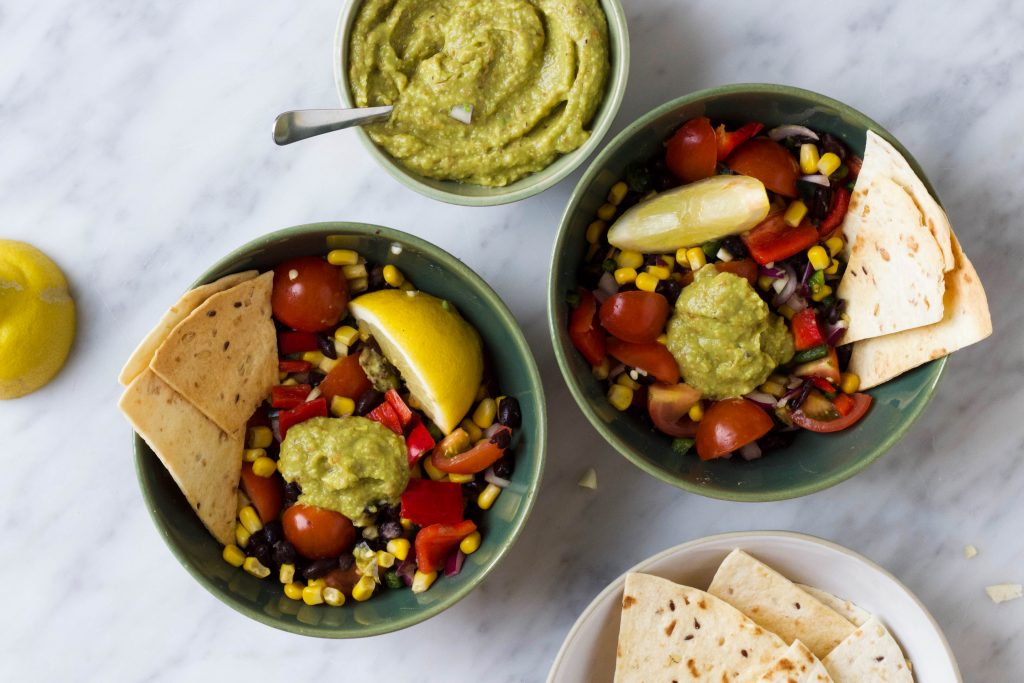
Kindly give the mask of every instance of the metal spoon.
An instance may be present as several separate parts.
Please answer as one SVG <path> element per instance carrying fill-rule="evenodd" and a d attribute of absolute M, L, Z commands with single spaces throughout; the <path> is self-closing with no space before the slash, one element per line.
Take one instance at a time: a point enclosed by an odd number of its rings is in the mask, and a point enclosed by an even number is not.
<path fill-rule="evenodd" d="M 390 116 L 394 106 L 379 106 L 375 107 L 340 109 L 319 109 L 290 111 L 280 114 L 275 120 L 273 130 L 273 140 L 278 145 L 285 145 L 326 133 L 354 126 L 385 120 Z"/>

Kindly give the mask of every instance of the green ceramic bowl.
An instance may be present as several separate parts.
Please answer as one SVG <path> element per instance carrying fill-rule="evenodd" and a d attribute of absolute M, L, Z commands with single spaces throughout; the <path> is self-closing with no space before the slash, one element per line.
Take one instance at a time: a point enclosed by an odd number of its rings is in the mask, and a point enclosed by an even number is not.
<path fill-rule="evenodd" d="M 791 87 L 763 84 L 739 84 L 695 92 L 667 103 L 646 114 L 616 136 L 594 160 L 576 188 L 561 221 L 550 272 L 548 312 L 554 349 L 562 372 L 575 399 L 596 429 L 624 456 L 646 472 L 681 489 L 715 498 L 740 501 L 768 501 L 798 497 L 833 486 L 863 470 L 902 437 L 929 402 L 946 362 L 942 359 L 926 364 L 871 391 L 875 401 L 867 417 L 852 428 L 837 434 L 801 433 L 789 449 L 748 463 L 738 458 L 702 462 L 693 455 L 680 457 L 671 452 L 669 438 L 643 426 L 636 418 L 616 411 L 608 402 L 599 383 L 592 377 L 589 365 L 574 348 L 567 333 L 568 308 L 565 295 L 576 288 L 578 266 L 584 255 L 586 227 L 628 163 L 648 159 L 658 152 L 664 140 L 683 122 L 698 115 L 736 125 L 759 120 L 769 127 L 786 123 L 800 124 L 837 135 L 858 154 L 863 153 L 868 128 L 897 146 L 935 196 L 934 189 L 913 157 L 880 125 L 843 103 L 812 92 Z"/>
<path fill-rule="evenodd" d="M 410 171 L 374 143 L 364 130 L 358 129 L 357 134 L 374 159 L 393 177 L 406 186 L 430 198 L 454 204 L 470 206 L 489 206 L 515 202 L 546 190 L 564 178 L 580 165 L 597 147 L 607 132 L 620 106 L 625 90 L 629 67 L 629 39 L 625 15 L 619 0 L 598 0 L 607 18 L 610 49 L 610 66 L 605 96 L 590 124 L 591 135 L 585 143 L 571 153 L 560 156 L 546 168 L 503 187 L 491 187 L 432 179 Z M 348 76 L 348 51 L 349 37 L 361 0 L 349 0 L 339 15 L 333 53 L 336 88 L 343 107 L 356 107 L 350 92 Z"/>
<path fill-rule="evenodd" d="M 264 624 L 303 635 L 337 638 L 363 637 L 399 630 L 428 619 L 456 603 L 476 587 L 508 551 L 522 529 L 532 507 L 541 478 L 546 440 L 546 420 L 543 390 L 533 356 L 513 316 L 492 289 L 466 265 L 438 247 L 403 232 L 367 224 L 335 222 L 299 226 L 275 232 L 248 243 L 217 262 L 197 279 L 194 286 L 246 269 L 268 270 L 283 260 L 301 255 L 322 254 L 333 248 L 355 249 L 372 261 L 394 264 L 421 289 L 453 302 L 466 319 L 479 330 L 501 390 L 519 400 L 524 421 L 516 440 L 517 465 L 511 483 L 484 517 L 483 543 L 478 551 L 468 557 L 459 576 L 438 579 L 428 591 L 417 595 L 408 590 L 387 590 L 363 603 L 349 602 L 344 607 L 308 606 L 285 597 L 276 579 L 259 580 L 221 560 L 221 547 L 202 526 L 162 464 L 140 437 L 133 437 L 137 474 L 148 509 L 162 537 L 180 562 L 204 588 L 232 608 Z"/>

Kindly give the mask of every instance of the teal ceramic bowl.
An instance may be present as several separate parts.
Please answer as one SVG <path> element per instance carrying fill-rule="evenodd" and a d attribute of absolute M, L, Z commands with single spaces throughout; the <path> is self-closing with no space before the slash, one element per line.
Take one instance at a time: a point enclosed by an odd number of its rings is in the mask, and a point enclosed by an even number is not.
<path fill-rule="evenodd" d="M 515 202 L 537 194 L 551 187 L 567 176 L 595 151 L 608 130 L 619 108 L 625 91 L 629 67 L 629 38 L 624 10 L 618 0 L 598 0 L 607 18 L 609 41 L 609 70 L 604 98 L 589 125 L 591 133 L 589 139 L 577 149 L 559 157 L 544 169 L 503 187 L 492 187 L 432 179 L 409 170 L 373 142 L 365 130 L 360 129 L 356 132 L 372 157 L 393 177 L 405 186 L 430 198 L 453 204 L 472 206 L 491 206 Z M 343 107 L 356 107 L 349 88 L 349 37 L 362 0 L 349 0 L 339 16 L 335 37 L 333 56 L 336 88 Z"/>
<path fill-rule="evenodd" d="M 637 120 L 613 139 L 592 163 L 572 195 L 560 225 L 550 270 L 548 311 L 555 354 L 565 380 L 583 412 L 605 439 L 635 465 L 657 478 L 688 491 L 715 498 L 739 501 L 769 501 L 803 496 L 835 485 L 865 469 L 904 435 L 929 402 L 944 368 L 945 359 L 933 361 L 870 391 L 875 401 L 868 415 L 854 427 L 836 434 L 801 433 L 790 448 L 747 463 L 738 457 L 702 462 L 694 455 L 679 457 L 671 451 L 669 438 L 643 426 L 636 418 L 619 412 L 610 405 L 598 381 L 593 378 L 588 364 L 572 345 L 567 332 L 568 308 L 565 295 L 577 287 L 577 271 L 586 247 L 585 231 L 612 185 L 622 177 L 627 164 L 652 158 L 665 140 L 683 122 L 698 115 L 737 125 L 757 120 L 769 127 L 792 122 L 837 135 L 858 154 L 863 154 L 867 129 L 873 130 L 898 147 L 934 195 L 935 191 L 914 158 L 882 126 L 845 104 L 813 92 L 785 86 L 762 84 L 739 84 L 695 92 L 662 105 Z"/>
<path fill-rule="evenodd" d="M 514 443 L 517 461 L 511 484 L 484 516 L 483 542 L 479 550 L 467 558 L 460 575 L 449 578 L 440 577 L 428 591 L 417 595 L 406 589 L 387 590 L 365 602 L 348 602 L 343 607 L 309 606 L 286 598 L 276 577 L 260 580 L 223 562 L 220 545 L 206 531 L 161 463 L 141 438 L 133 437 L 137 474 L 146 504 L 159 532 L 177 559 L 206 590 L 239 612 L 269 626 L 304 635 L 335 638 L 352 638 L 376 635 L 405 628 L 425 620 L 452 606 L 476 587 L 508 551 L 522 529 L 533 505 L 543 468 L 546 434 L 546 420 L 543 390 L 533 356 L 513 316 L 492 289 L 463 263 L 438 247 L 403 232 L 367 224 L 335 222 L 299 226 L 275 232 L 248 243 L 216 263 L 197 279 L 194 286 L 246 269 L 269 270 L 282 260 L 302 255 L 323 254 L 334 248 L 355 249 L 374 262 L 395 264 L 418 288 L 453 302 L 464 317 L 479 330 L 495 377 L 503 392 L 518 399 L 524 420 Z"/>

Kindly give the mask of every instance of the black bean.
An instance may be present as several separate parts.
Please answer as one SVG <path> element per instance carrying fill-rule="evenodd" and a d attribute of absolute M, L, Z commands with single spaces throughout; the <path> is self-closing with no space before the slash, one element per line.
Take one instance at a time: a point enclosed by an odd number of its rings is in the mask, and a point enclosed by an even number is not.
<path fill-rule="evenodd" d="M 758 447 L 764 452 L 774 451 L 783 449 L 789 446 L 794 440 L 799 430 L 792 430 L 790 431 L 772 431 L 757 441 Z"/>
<path fill-rule="evenodd" d="M 837 137 L 829 133 L 822 133 L 820 136 L 820 143 L 824 153 L 831 152 L 835 154 L 842 160 L 847 159 L 848 151 L 846 145 Z"/>
<path fill-rule="evenodd" d="M 514 429 L 521 426 L 522 417 L 519 402 L 515 397 L 508 396 L 502 399 L 498 407 L 498 419 L 499 423 L 510 428 Z"/>
<path fill-rule="evenodd" d="M 298 482 L 293 481 L 285 484 L 284 491 L 284 503 L 286 507 L 295 504 L 302 491 Z"/>
<path fill-rule="evenodd" d="M 386 502 L 383 502 L 378 505 L 377 516 L 378 523 L 381 523 L 389 521 L 400 521 L 400 507 L 397 505 L 392 505 Z"/>
<path fill-rule="evenodd" d="M 247 546 L 246 551 L 247 555 L 256 558 L 260 563 L 269 568 L 273 567 L 273 555 L 271 546 L 265 543 L 253 543 L 251 538 Z"/>
<path fill-rule="evenodd" d="M 308 373 L 308 378 L 307 383 L 311 385 L 311 387 L 316 387 L 325 379 L 326 375 L 317 371 L 312 371 Z"/>
<path fill-rule="evenodd" d="M 316 334 L 316 338 L 319 351 L 326 357 L 330 359 L 337 359 L 337 351 L 333 339 L 324 334 Z"/>
<path fill-rule="evenodd" d="M 844 369 L 848 367 L 853 348 L 853 344 L 846 344 L 836 348 L 838 362 L 840 369 Z"/>
<path fill-rule="evenodd" d="M 493 464 L 493 469 L 495 476 L 506 480 L 510 479 L 514 472 L 515 468 L 515 459 L 514 454 L 507 452 Z"/>
<path fill-rule="evenodd" d="M 664 296 L 668 302 L 673 308 L 677 300 L 681 293 L 682 287 L 678 281 L 671 279 L 659 281 L 656 291 Z"/>
<path fill-rule="evenodd" d="M 509 430 L 505 429 L 499 429 L 490 437 L 490 442 L 496 445 L 501 449 L 509 448 L 508 447 L 511 441 L 511 434 Z"/>
<path fill-rule="evenodd" d="M 273 561 L 277 564 L 295 563 L 297 553 L 293 545 L 285 539 L 281 539 L 276 542 L 273 547 Z"/>
<path fill-rule="evenodd" d="M 749 253 L 742 239 L 736 236 L 730 236 L 722 239 L 721 246 L 723 247 L 736 259 L 742 259 L 747 257 Z"/>
<path fill-rule="evenodd" d="M 392 540 L 400 537 L 403 533 L 403 529 L 400 523 L 396 521 L 388 521 L 380 524 L 379 527 L 379 532 L 381 537 L 386 540 Z"/>
<path fill-rule="evenodd" d="M 474 499 L 486 487 L 487 483 L 478 475 L 474 480 L 463 484 L 463 492 L 469 494 Z"/>
<path fill-rule="evenodd" d="M 355 409 L 356 415 L 365 416 L 382 403 L 384 396 L 382 393 L 374 389 L 369 389 L 362 394 L 356 402 Z"/>
<path fill-rule="evenodd" d="M 309 580 L 323 577 L 332 570 L 336 568 L 338 560 L 334 558 L 316 560 L 304 567 L 301 573 L 302 578 Z"/>
<path fill-rule="evenodd" d="M 284 538 L 281 522 L 275 519 L 264 524 L 263 533 L 269 545 L 273 545 Z"/>
<path fill-rule="evenodd" d="M 354 554 L 350 553 L 342 553 L 337 559 L 337 567 L 343 571 L 347 571 L 352 568 L 355 562 Z"/>
<path fill-rule="evenodd" d="M 374 291 L 386 288 L 388 286 L 383 276 L 383 266 L 374 266 L 368 270 L 368 276 L 367 281 L 368 287 L 368 291 Z"/>
<path fill-rule="evenodd" d="M 632 163 L 627 166 L 624 173 L 624 179 L 631 191 L 641 194 L 645 194 L 651 191 L 654 187 L 654 175 L 651 170 L 646 164 L 636 163 Z"/>

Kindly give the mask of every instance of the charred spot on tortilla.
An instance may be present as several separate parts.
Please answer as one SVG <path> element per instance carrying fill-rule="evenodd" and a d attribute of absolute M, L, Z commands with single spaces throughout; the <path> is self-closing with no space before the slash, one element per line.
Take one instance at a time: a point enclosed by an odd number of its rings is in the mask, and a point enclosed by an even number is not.
<path fill-rule="evenodd" d="M 749 656 L 748 653 L 749 652 L 745 649 L 741 649 L 741 655 L 746 658 Z"/>
<path fill-rule="evenodd" d="M 676 620 L 672 620 L 667 627 L 666 625 L 665 632 L 666 636 L 671 636 L 677 624 Z"/>
<path fill-rule="evenodd" d="M 797 610 L 801 609 L 801 606 L 799 602 L 795 602 L 794 605 Z"/>
<path fill-rule="evenodd" d="M 707 605 L 705 600 L 703 598 L 698 602 L 698 607 L 703 610 L 703 609 L 707 609 Z"/>
<path fill-rule="evenodd" d="M 694 621 L 694 627 L 699 630 L 701 627 L 701 625 L 699 621 L 695 618 Z"/>
<path fill-rule="evenodd" d="M 687 666 L 691 674 L 695 678 L 699 678 L 699 673 L 695 666 L 695 662 L 692 658 L 687 661 Z"/>
<path fill-rule="evenodd" d="M 623 600 L 623 609 L 627 609 L 631 607 L 636 603 L 636 599 L 632 596 L 625 596 Z"/>
<path fill-rule="evenodd" d="M 669 608 L 671 611 L 675 611 L 676 608 L 673 600 L 670 600 L 669 603 Z"/>
<path fill-rule="evenodd" d="M 687 641 L 694 639 L 694 635 L 692 634 L 689 634 L 683 638 Z"/>

